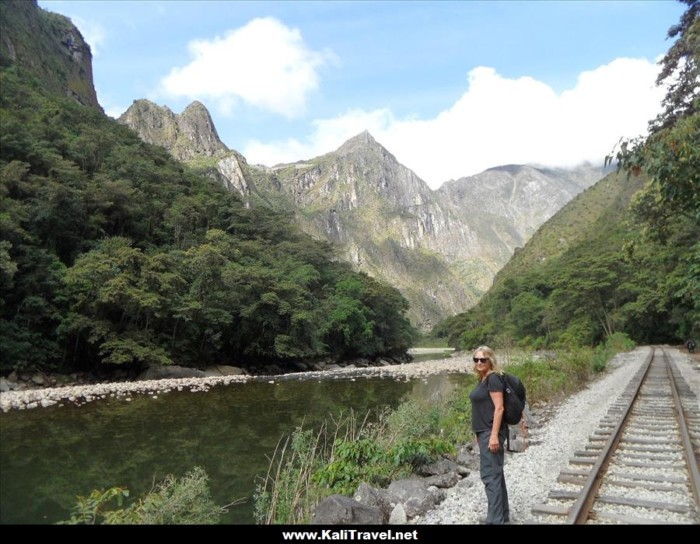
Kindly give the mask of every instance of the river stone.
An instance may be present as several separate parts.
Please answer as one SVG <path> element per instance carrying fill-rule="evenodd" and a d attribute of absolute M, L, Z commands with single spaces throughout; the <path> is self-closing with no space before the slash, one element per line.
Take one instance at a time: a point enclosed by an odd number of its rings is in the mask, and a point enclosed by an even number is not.
<path fill-rule="evenodd" d="M 12 389 L 10 385 L 10 383 L 6 378 L 2 377 L 0 377 L 0 392 L 8 392 Z"/>
<path fill-rule="evenodd" d="M 521 437 L 517 437 L 519 438 L 511 439 L 509 442 L 510 452 L 523 452 L 527 449 L 528 445 L 527 439 Z"/>
<path fill-rule="evenodd" d="M 444 474 L 452 472 L 458 472 L 459 465 L 453 461 L 449 459 L 442 458 L 432 463 L 421 465 L 417 470 L 418 474 L 424 476 L 432 476 Z"/>
<path fill-rule="evenodd" d="M 366 506 L 377 508 L 383 513 L 383 522 L 385 522 L 388 518 L 392 509 L 392 506 L 390 502 L 388 492 L 382 489 L 373 487 L 363 481 L 358 487 L 353 498 L 360 503 Z"/>
<path fill-rule="evenodd" d="M 392 503 L 402 503 L 407 516 L 412 517 L 424 514 L 439 502 L 444 499 L 444 492 L 440 492 L 436 487 L 431 486 L 421 479 L 410 478 L 394 481 L 389 486 L 387 490 Z"/>
<path fill-rule="evenodd" d="M 160 366 L 162 365 L 151 365 L 149 368 L 138 376 L 137 380 L 147 380 L 170 379 L 198 377 L 204 377 L 205 375 L 203 371 L 195 368 L 184 367 L 176 365 Z"/>
<path fill-rule="evenodd" d="M 205 377 L 211 377 L 222 376 L 221 372 L 215 367 L 207 367 L 209 368 L 205 368 L 203 372 Z"/>
<path fill-rule="evenodd" d="M 43 375 L 39 373 L 32 375 L 31 380 L 32 382 L 37 385 L 44 385 L 45 383 L 45 379 Z"/>
<path fill-rule="evenodd" d="M 320 502 L 316 507 L 312 523 L 319 525 L 361 524 L 362 525 L 375 525 L 382 524 L 383 520 L 383 516 L 380 509 L 363 505 L 351 498 L 340 495 L 331 495 Z"/>
<path fill-rule="evenodd" d="M 402 504 L 398 503 L 394 508 L 391 513 L 389 517 L 388 523 L 392 525 L 402 525 L 407 523 L 408 519 L 404 508 Z"/>
<path fill-rule="evenodd" d="M 11 382 L 17 382 L 18 380 L 18 376 L 16 371 L 13 371 L 8 375 L 7 380 Z"/>
<path fill-rule="evenodd" d="M 479 459 L 478 452 L 475 452 L 471 445 L 461 446 L 458 452 L 456 459 L 457 464 L 466 467 L 479 467 Z"/>
<path fill-rule="evenodd" d="M 461 480 L 461 476 L 455 471 L 451 471 L 451 472 L 443 474 L 436 475 L 424 478 L 424 482 L 430 486 L 434 486 L 440 488 L 449 488 L 454 486 Z"/>

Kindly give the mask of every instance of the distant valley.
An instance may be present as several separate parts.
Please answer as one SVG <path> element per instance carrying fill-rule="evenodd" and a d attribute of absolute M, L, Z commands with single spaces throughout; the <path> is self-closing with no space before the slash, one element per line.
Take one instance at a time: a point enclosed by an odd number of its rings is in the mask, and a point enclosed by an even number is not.
<path fill-rule="evenodd" d="M 339 256 L 353 263 L 356 268 L 396 286 L 411 303 L 409 317 L 414 325 L 425 331 L 444 318 L 470 308 L 490 286 L 496 273 L 541 225 L 576 195 L 603 177 L 603 168 L 587 165 L 569 170 L 520 165 L 510 165 L 493 168 L 476 175 L 448 181 L 435 191 L 366 132 L 356 135 L 334 151 L 312 159 L 269 167 L 249 164 L 243 155 L 226 147 L 219 137 L 206 107 L 195 101 L 180 114 L 144 99 L 135 101 L 119 120 L 133 129 L 147 142 L 163 146 L 175 157 L 204 172 L 241 196 L 248 206 L 262 205 L 293 214 L 298 224 L 314 237 L 330 241 L 339 248 Z"/>

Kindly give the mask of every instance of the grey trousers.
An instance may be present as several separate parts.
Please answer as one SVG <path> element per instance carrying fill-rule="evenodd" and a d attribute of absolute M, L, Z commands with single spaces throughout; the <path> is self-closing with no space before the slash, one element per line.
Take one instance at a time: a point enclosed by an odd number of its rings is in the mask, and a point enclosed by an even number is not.
<path fill-rule="evenodd" d="M 488 448 L 490 431 L 481 432 L 476 435 L 479 446 L 480 464 L 480 477 L 485 486 L 488 505 L 486 524 L 502 524 L 509 521 L 509 509 L 507 492 L 503 469 L 504 463 L 504 444 L 507 430 L 502 430 L 499 434 L 499 442 L 501 447 L 498 452 L 492 453 Z"/>

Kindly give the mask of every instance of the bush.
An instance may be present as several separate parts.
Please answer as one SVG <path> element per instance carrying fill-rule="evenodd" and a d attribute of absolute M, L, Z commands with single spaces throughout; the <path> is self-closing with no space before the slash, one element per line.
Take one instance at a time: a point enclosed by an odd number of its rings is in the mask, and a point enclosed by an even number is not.
<path fill-rule="evenodd" d="M 399 437 L 410 438 L 416 438 L 439 432 L 440 406 L 434 406 L 425 407 L 413 400 L 408 400 L 403 402 L 392 412 L 386 417 L 387 429 L 390 435 Z"/>
<path fill-rule="evenodd" d="M 636 344 L 627 334 L 620 332 L 616 332 L 607 337 L 605 341 L 605 345 L 610 348 L 616 353 L 625 351 L 629 351 L 635 348 Z"/>
<path fill-rule="evenodd" d="M 196 467 L 179 480 L 170 474 L 152 491 L 130 506 L 111 510 L 106 509 L 111 504 L 120 508 L 129 494 L 128 488 L 115 487 L 105 490 L 93 490 L 88 497 L 78 497 L 70 519 L 60 524 L 219 524 L 221 515 L 227 511 L 225 507 L 220 507 L 213 502 L 208 486 L 208 476 L 202 468 Z"/>

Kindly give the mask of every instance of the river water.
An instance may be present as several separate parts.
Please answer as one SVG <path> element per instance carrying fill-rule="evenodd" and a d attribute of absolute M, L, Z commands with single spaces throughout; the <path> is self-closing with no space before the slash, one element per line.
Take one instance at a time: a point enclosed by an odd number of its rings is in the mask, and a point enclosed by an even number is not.
<path fill-rule="evenodd" d="M 300 425 L 317 426 L 331 414 L 338 414 L 352 409 L 361 414 L 387 406 L 394 407 L 408 397 L 427 403 L 466 384 L 466 375 L 434 375 L 417 380 L 406 381 L 387 378 L 372 378 L 277 381 L 273 384 L 255 382 L 214 387 L 206 393 L 172 392 L 151 396 L 135 396 L 131 402 L 120 399 L 107 399 L 82 405 L 0 413 L 0 523 L 52 523 L 68 519 L 77 495 L 86 495 L 94 489 L 122 486 L 129 488 L 132 498 L 148 491 L 167 474 L 181 476 L 195 466 L 202 466 L 210 477 L 210 487 L 215 503 L 226 504 L 245 496 L 246 502 L 230 508 L 221 522 L 235 524 L 254 523 L 252 494 L 257 477 L 266 473 L 269 459 L 280 439 Z"/>

